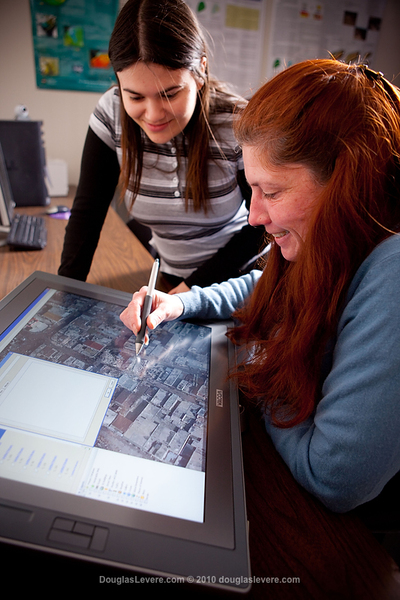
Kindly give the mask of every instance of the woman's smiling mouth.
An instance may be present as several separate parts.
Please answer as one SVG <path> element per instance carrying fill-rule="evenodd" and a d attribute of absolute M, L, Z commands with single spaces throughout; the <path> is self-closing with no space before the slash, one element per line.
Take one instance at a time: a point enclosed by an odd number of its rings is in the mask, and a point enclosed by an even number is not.
<path fill-rule="evenodd" d="M 170 124 L 169 120 L 168 122 L 158 124 L 154 124 L 147 122 L 145 124 L 146 127 L 150 130 L 154 132 L 157 132 L 162 131 Z"/>
<path fill-rule="evenodd" d="M 285 230 L 284 231 L 277 233 L 272 233 L 269 235 L 271 235 L 275 238 L 273 239 L 278 239 L 283 237 L 289 233 L 289 231 Z"/>

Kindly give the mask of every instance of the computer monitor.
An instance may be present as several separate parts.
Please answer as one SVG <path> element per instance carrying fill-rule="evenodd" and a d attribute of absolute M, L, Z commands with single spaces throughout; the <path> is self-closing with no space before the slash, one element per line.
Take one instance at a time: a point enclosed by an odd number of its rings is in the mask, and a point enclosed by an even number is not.
<path fill-rule="evenodd" d="M 0 142 L 2 146 L 4 157 L 14 201 L 17 206 L 41 206 L 50 204 L 50 199 L 45 181 L 46 167 L 45 151 L 42 138 L 42 121 L 22 121 L 0 120 Z"/>
<path fill-rule="evenodd" d="M 237 388 L 227 376 L 236 359 L 233 348 L 226 336 L 228 323 L 167 322 L 151 332 L 149 346 L 137 357 L 135 351 L 135 337 L 121 322 L 118 315 L 131 299 L 129 294 L 37 271 L 0 302 L 0 541 L 117 567 L 134 573 L 145 573 L 234 592 L 247 592 L 251 583 L 241 449 L 241 434 Z"/>
<path fill-rule="evenodd" d="M 0 246 L 7 244 L 7 237 L 10 230 L 15 206 L 9 180 L 1 145 L 0 143 Z"/>

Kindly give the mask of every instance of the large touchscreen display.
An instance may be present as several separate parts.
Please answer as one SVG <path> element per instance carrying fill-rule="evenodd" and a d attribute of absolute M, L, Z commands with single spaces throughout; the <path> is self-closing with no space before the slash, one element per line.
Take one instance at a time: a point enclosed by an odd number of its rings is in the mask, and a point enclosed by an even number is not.
<path fill-rule="evenodd" d="M 121 306 L 79 295 L 48 289 L 0 336 L 0 476 L 103 501 L 202 523 L 204 516 L 204 500 L 208 390 L 211 343 L 211 328 L 182 322 L 166 323 L 151 333 L 151 343 L 136 357 L 134 336 L 120 321 Z"/>

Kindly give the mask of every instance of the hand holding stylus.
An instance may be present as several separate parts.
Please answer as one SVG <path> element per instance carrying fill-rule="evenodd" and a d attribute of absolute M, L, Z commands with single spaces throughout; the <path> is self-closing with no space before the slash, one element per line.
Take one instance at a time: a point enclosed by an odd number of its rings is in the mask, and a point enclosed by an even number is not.
<path fill-rule="evenodd" d="M 152 294 L 152 300 L 147 318 L 144 309 L 146 297 L 149 297 L 149 291 L 147 285 L 133 294 L 131 301 L 125 310 L 121 313 L 120 317 L 123 323 L 137 335 L 143 327 L 147 327 L 151 330 L 155 329 L 158 325 L 164 321 L 171 321 L 181 316 L 183 309 L 183 305 L 178 296 L 166 294 L 155 289 Z M 145 332 L 142 342 L 139 337 L 139 343 L 148 344 L 148 336 Z M 138 343 L 138 338 L 135 342 Z"/>
<path fill-rule="evenodd" d="M 140 353 L 145 342 L 146 337 L 147 319 L 151 311 L 153 299 L 153 295 L 159 267 L 159 261 L 160 260 L 156 259 L 153 264 L 148 285 L 146 294 L 143 305 L 141 317 L 141 326 L 139 332 L 137 333 L 135 346 L 136 350 L 136 356 Z"/>

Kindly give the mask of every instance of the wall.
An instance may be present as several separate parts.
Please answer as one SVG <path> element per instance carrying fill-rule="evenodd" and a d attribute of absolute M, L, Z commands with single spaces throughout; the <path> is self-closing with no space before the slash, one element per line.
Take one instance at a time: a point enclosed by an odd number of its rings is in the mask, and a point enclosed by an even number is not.
<path fill-rule="evenodd" d="M 38 89 L 36 85 L 29 0 L 0 0 L 0 119 L 14 119 L 14 107 L 18 104 L 27 105 L 31 119 L 43 121 L 44 139 L 47 158 L 66 160 L 68 167 L 70 184 L 76 184 L 79 176 L 80 158 L 87 129 L 89 117 L 100 95 L 96 93 L 72 91 L 46 90 Z"/>
<path fill-rule="evenodd" d="M 0 0 L 0 119 L 14 119 L 14 108 L 18 103 L 27 105 L 32 120 L 43 120 L 44 138 L 47 158 L 65 160 L 68 164 L 70 184 L 76 184 L 79 176 L 80 159 L 89 117 L 99 97 L 98 93 L 51 90 L 41 90 L 36 88 L 29 0 Z M 387 78 L 400 85 L 400 0 L 387 0 L 380 40 L 374 67 L 384 72 Z M 262 0 L 268 3 L 268 14 L 271 13 L 272 0 Z"/>

